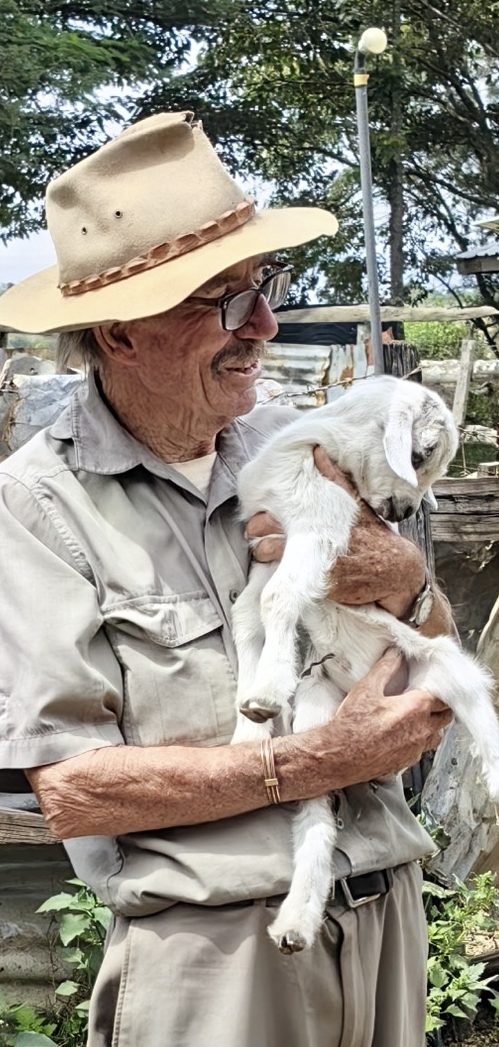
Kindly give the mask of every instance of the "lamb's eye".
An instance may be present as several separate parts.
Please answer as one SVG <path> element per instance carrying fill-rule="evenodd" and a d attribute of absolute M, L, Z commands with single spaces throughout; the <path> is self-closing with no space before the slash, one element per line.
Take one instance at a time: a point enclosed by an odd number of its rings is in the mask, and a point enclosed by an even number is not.
<path fill-rule="evenodd" d="M 412 466 L 416 471 L 422 465 L 425 460 L 425 456 L 421 453 L 413 450 L 411 457 Z"/>

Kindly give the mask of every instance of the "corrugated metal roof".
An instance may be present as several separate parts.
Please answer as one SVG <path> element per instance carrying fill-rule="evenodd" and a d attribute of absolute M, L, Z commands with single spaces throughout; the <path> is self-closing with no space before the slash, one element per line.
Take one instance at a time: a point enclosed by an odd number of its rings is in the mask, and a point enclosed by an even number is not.
<path fill-rule="evenodd" d="M 478 245 L 471 248 L 464 252 L 460 253 L 456 256 L 459 260 L 464 260 L 482 257 L 499 257 L 499 240 L 492 240 L 483 245 Z"/>
<path fill-rule="evenodd" d="M 368 344 L 362 339 L 357 344 L 324 346 L 320 345 L 271 343 L 268 347 L 268 352 L 262 364 L 264 378 L 277 381 L 282 388 L 285 396 L 292 399 L 295 405 L 302 408 L 321 405 L 334 399 L 341 394 L 352 378 L 363 378 L 374 371 L 368 357 Z"/>

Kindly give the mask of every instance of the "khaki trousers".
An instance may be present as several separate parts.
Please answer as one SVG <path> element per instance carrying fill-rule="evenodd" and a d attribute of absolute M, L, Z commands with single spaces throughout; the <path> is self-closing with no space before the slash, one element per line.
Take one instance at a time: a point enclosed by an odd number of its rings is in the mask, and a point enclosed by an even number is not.
<path fill-rule="evenodd" d="M 88 1047 L 424 1047 L 426 931 L 421 895 L 421 875 L 418 866 L 408 865 L 396 870 L 393 887 L 386 896 L 353 910 L 333 903 L 328 910 L 321 937 L 311 951 L 282 957 L 265 933 L 280 899 L 229 905 L 217 908 L 178 904 L 156 915 L 133 919 L 117 918 L 92 997 Z"/>

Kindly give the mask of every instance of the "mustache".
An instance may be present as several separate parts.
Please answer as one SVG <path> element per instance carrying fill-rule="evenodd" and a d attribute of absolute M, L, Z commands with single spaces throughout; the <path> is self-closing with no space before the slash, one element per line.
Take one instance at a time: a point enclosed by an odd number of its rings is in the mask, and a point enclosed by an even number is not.
<path fill-rule="evenodd" d="M 233 337 L 228 344 L 215 355 L 211 363 L 212 372 L 216 374 L 224 366 L 229 362 L 233 365 L 243 368 L 256 360 L 260 360 L 266 355 L 267 349 L 267 342 L 260 340 L 254 340 L 240 339 Z"/>

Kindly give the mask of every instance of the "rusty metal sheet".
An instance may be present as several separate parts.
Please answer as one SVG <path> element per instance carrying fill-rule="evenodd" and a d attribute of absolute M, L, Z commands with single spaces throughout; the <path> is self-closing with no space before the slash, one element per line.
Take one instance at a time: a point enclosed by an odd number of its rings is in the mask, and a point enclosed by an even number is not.
<path fill-rule="evenodd" d="M 338 397 L 353 379 L 364 378 L 375 372 L 369 358 L 369 345 L 359 332 L 358 344 L 321 346 L 320 345 L 272 343 L 263 364 L 263 376 L 279 383 L 283 390 L 284 396 L 300 408 L 319 406 Z"/>
<path fill-rule="evenodd" d="M 82 375 L 58 375 L 54 374 L 34 375 L 17 374 L 13 376 L 0 390 L 0 455 L 6 456 L 19 448 L 41 429 L 53 423 L 69 402 L 74 392 L 82 380 Z"/>

